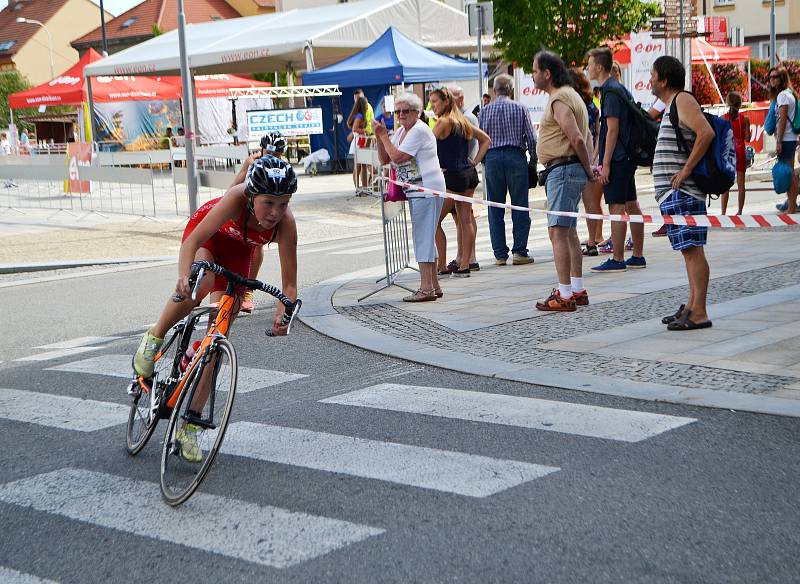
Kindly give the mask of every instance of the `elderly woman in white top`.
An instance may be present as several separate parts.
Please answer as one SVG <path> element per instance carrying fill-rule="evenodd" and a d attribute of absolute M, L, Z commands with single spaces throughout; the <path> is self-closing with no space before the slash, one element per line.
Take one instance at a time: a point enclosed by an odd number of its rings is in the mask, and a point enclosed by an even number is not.
<path fill-rule="evenodd" d="M 407 183 L 417 183 L 427 188 L 442 192 L 446 190 L 444 177 L 438 160 L 436 139 L 428 125 L 419 120 L 422 104 L 420 98 L 412 93 L 405 93 L 395 98 L 395 113 L 400 124 L 391 139 L 383 123 L 373 121 L 374 132 L 377 140 L 379 158 L 382 164 L 391 163 L 396 172 L 397 180 Z M 436 267 L 437 253 L 435 242 L 435 233 L 443 201 L 438 197 L 427 197 L 422 193 L 407 192 L 412 224 L 414 249 L 421 276 L 420 288 L 413 294 L 402 299 L 407 302 L 433 301 L 443 296 L 438 280 Z"/>

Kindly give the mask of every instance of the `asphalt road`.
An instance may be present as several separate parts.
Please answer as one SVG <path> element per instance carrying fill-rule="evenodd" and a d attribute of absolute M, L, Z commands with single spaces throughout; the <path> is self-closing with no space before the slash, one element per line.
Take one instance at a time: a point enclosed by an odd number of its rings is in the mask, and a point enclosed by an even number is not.
<path fill-rule="evenodd" d="M 378 356 L 324 337 L 299 324 L 290 338 L 264 337 L 271 315 L 266 305 L 237 322 L 232 338 L 249 381 L 237 394 L 227 452 L 222 453 L 197 495 L 179 510 L 160 503 L 158 484 L 161 425 L 150 444 L 134 459 L 124 451 L 125 367 L 142 327 L 153 320 L 174 280 L 174 265 L 0 289 L 6 333 L 0 343 L 0 559 L 0 582 L 34 582 L 33 577 L 64 583 L 185 581 L 190 582 L 800 582 L 799 420 L 637 401 L 468 376 Z M 330 250 L 303 255 L 302 285 L 381 262 L 380 250 L 341 256 Z M 73 342 L 78 350 L 35 347 L 88 336 L 120 338 Z M 62 356 L 24 361 L 56 350 Z M 261 278 L 276 279 L 267 267 Z"/>

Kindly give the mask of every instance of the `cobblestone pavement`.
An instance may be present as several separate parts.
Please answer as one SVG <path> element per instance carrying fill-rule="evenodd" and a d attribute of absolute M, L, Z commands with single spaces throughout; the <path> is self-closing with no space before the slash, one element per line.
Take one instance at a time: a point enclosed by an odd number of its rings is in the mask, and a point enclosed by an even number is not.
<path fill-rule="evenodd" d="M 742 372 L 706 366 L 575 352 L 543 349 L 540 345 L 582 335 L 604 329 L 648 320 L 659 314 L 671 314 L 687 296 L 687 286 L 680 286 L 625 299 L 594 304 L 591 310 L 546 315 L 466 332 L 458 332 L 425 318 L 385 303 L 360 306 L 336 306 L 337 311 L 371 329 L 432 347 L 498 359 L 507 362 L 554 368 L 636 381 L 658 383 L 684 387 L 752 393 L 763 393 L 796 384 L 798 378 Z M 783 288 L 800 282 L 800 260 L 714 279 L 709 286 L 709 304 L 715 304 Z"/>

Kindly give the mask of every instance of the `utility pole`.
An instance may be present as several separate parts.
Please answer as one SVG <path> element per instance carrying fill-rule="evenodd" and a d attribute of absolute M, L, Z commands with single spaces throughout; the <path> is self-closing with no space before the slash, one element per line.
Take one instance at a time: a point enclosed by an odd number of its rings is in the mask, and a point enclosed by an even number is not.
<path fill-rule="evenodd" d="M 102 46 L 102 53 L 104 57 L 108 57 L 107 44 L 106 31 L 105 22 L 104 7 L 103 0 L 99 0 L 101 20 Z"/>
<path fill-rule="evenodd" d="M 776 67 L 778 63 L 776 51 L 776 41 L 775 0 L 771 0 L 770 13 L 770 67 Z"/>
<path fill-rule="evenodd" d="M 187 184 L 189 203 L 189 211 L 192 215 L 197 209 L 198 186 L 194 150 L 195 131 L 194 124 L 194 98 L 190 76 L 189 61 L 186 48 L 184 0 L 178 0 L 178 23 L 180 63 L 183 99 L 183 125 L 185 132 L 185 144 L 187 175 Z"/>

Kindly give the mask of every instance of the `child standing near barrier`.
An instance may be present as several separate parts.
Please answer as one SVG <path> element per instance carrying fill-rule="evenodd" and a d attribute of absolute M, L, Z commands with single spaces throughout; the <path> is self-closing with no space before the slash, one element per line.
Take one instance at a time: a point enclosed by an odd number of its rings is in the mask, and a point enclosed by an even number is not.
<path fill-rule="evenodd" d="M 735 151 L 736 151 L 736 181 L 738 192 L 738 209 L 736 215 L 742 215 L 745 201 L 745 176 L 747 165 L 745 146 L 745 142 L 749 140 L 750 132 L 750 119 L 739 112 L 742 105 L 742 96 L 737 92 L 733 91 L 728 94 L 726 100 L 729 110 L 723 117 L 730 122 L 733 130 Z M 726 214 L 729 197 L 729 190 L 720 196 L 722 215 Z"/>

